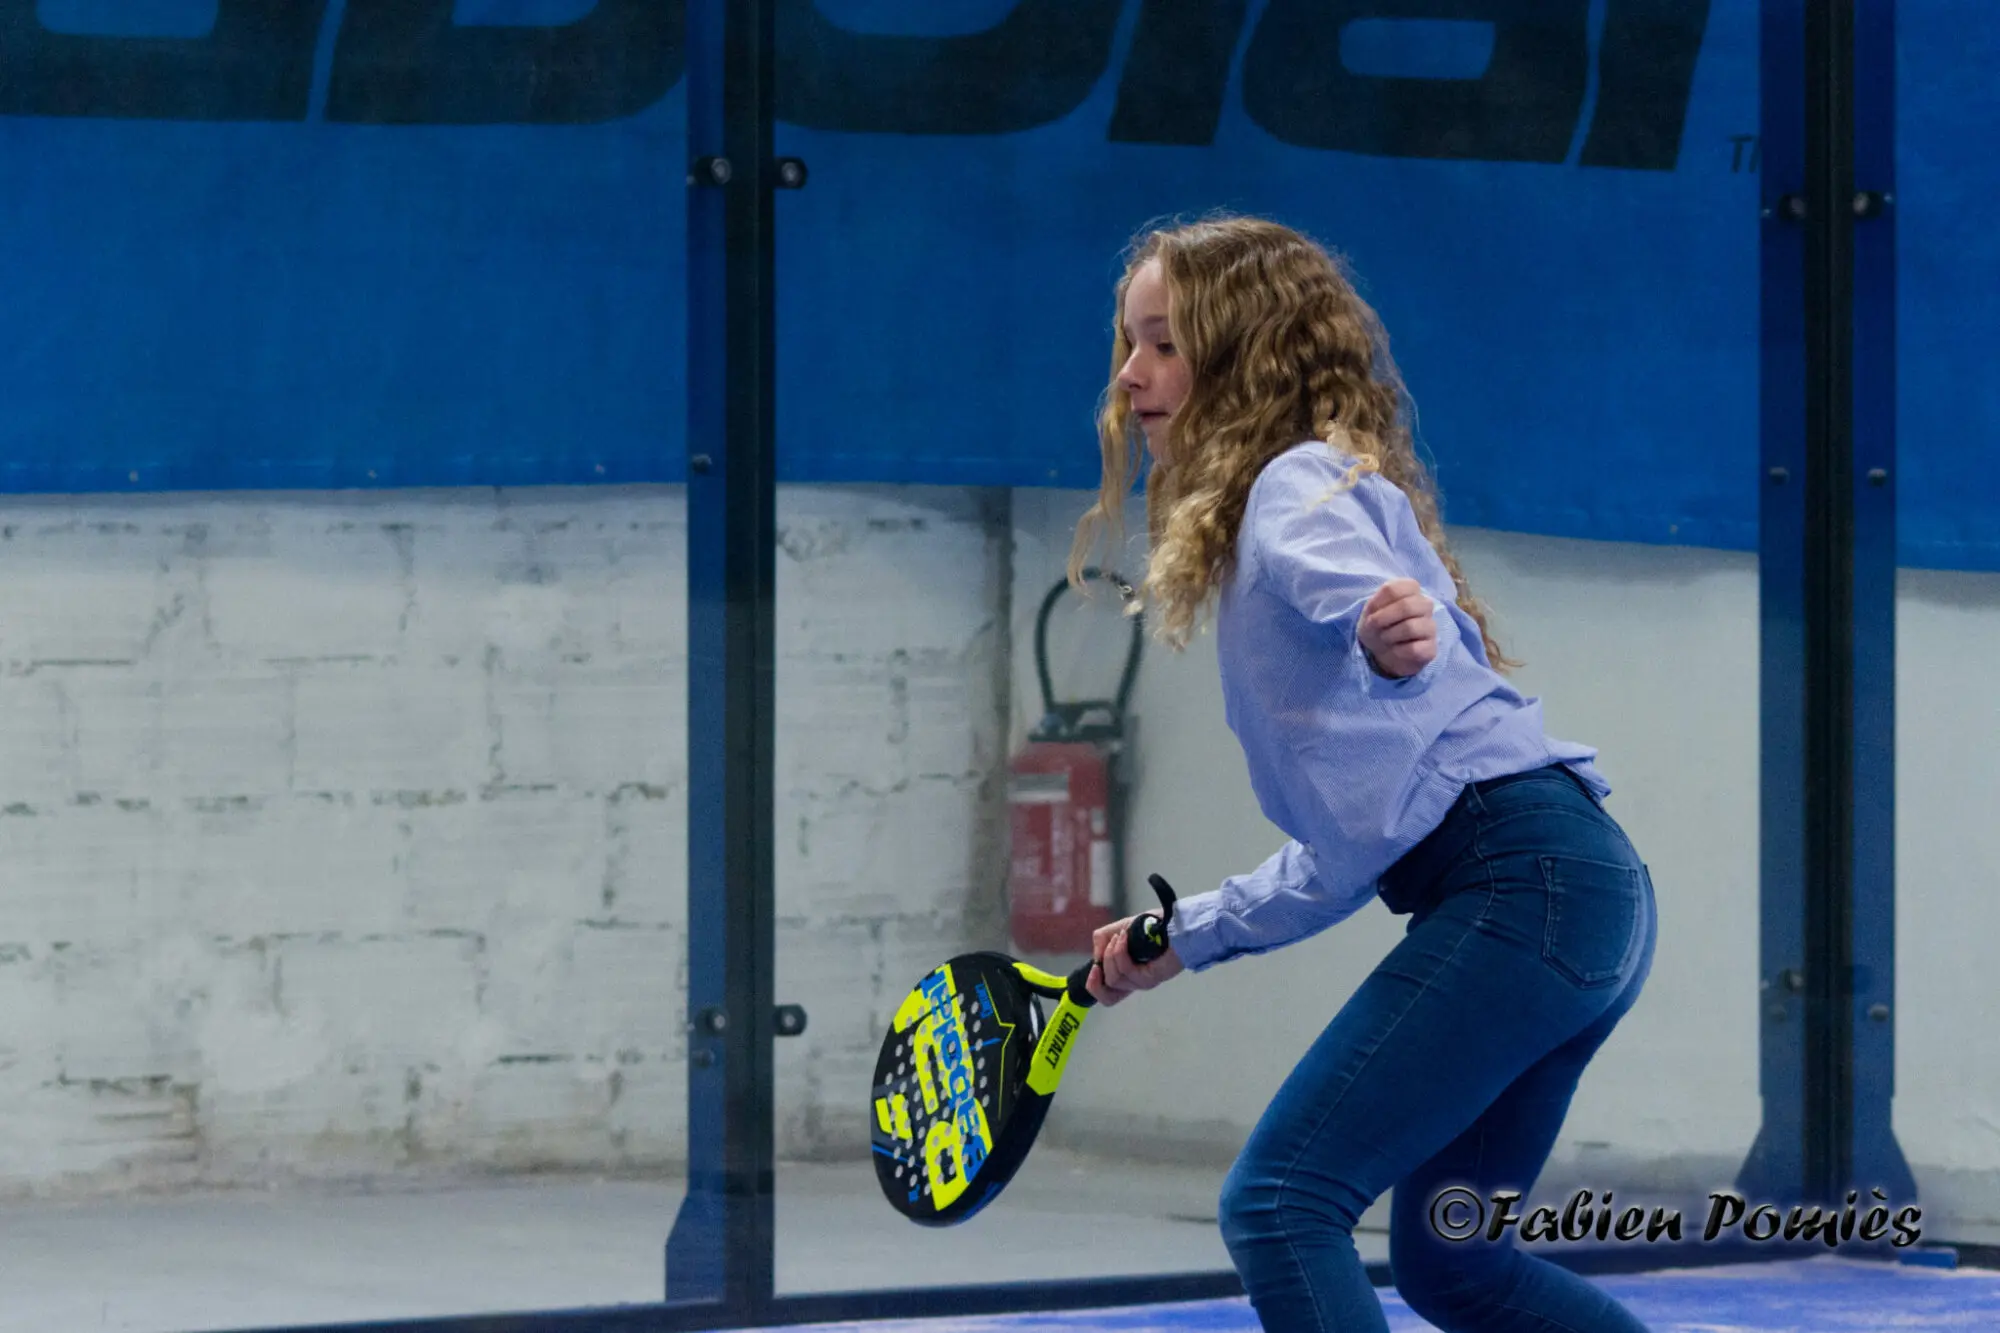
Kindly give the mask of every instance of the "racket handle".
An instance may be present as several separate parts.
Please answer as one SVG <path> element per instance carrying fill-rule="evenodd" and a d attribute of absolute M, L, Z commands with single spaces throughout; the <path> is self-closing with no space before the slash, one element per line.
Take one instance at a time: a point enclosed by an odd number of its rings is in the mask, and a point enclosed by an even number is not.
<path fill-rule="evenodd" d="M 1162 904 L 1162 914 L 1144 913 L 1135 920 L 1128 934 L 1128 949 L 1134 962 L 1143 965 L 1152 961 L 1166 953 L 1169 943 L 1167 926 L 1172 917 L 1176 899 L 1175 892 L 1163 877 L 1156 873 L 1149 876 L 1149 882 Z"/>
<path fill-rule="evenodd" d="M 1175 892 L 1163 877 L 1156 873 L 1149 876 L 1149 882 L 1162 904 L 1162 913 L 1148 912 L 1137 917 L 1128 931 L 1128 951 L 1134 962 L 1142 966 L 1155 960 L 1167 951 L 1169 944 L 1167 924 L 1172 918 L 1176 897 Z M 1094 962 L 1086 962 L 1067 977 L 1067 991 L 1072 1001 L 1083 1008 L 1097 1003 L 1085 988 Z"/>
<path fill-rule="evenodd" d="M 1066 978 L 1066 990 L 1070 1001 L 1081 1008 L 1090 1008 L 1098 1002 L 1087 990 L 1087 982 L 1095 962 L 1084 962 Z"/>

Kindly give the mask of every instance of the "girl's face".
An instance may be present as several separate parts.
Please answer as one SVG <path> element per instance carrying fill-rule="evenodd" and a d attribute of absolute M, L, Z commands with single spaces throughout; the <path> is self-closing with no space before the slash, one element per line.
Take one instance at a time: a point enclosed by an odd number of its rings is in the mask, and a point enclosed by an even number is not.
<path fill-rule="evenodd" d="M 1166 454 L 1169 422 L 1188 397 L 1192 373 L 1171 341 L 1168 292 L 1157 260 L 1149 260 L 1136 271 L 1127 287 L 1124 316 L 1126 335 L 1133 350 L 1118 374 L 1118 383 L 1128 399 L 1147 441 L 1149 451 L 1160 465 L 1172 465 Z"/>

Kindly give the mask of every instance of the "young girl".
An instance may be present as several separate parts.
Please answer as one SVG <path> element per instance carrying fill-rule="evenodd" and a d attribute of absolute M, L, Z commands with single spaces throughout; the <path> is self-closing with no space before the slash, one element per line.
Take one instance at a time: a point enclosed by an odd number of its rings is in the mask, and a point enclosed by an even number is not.
<path fill-rule="evenodd" d="M 1181 973 L 1287 945 L 1338 922 L 1376 897 L 1410 920 L 1403 939 L 1361 984 L 1287 1078 L 1228 1175 L 1220 1202 L 1222 1234 L 1264 1328 L 1279 1333 L 1388 1329 L 1350 1234 L 1360 1215 L 1392 1185 L 1390 1260 L 1398 1291 L 1417 1313 L 1447 1333 L 1632 1333 L 1644 1326 L 1594 1285 L 1502 1238 L 1460 1240 L 1476 1200 L 1516 1190 L 1522 1215 L 1586 1064 L 1637 998 L 1651 965 L 1656 919 L 1650 874 L 1600 799 L 1608 792 L 1590 748 L 1547 737 L 1537 701 L 1519 694 L 1442 533 L 1431 482 L 1412 449 L 1402 387 L 1377 318 L 1326 252 L 1294 231 L 1259 219 L 1227 218 L 1147 233 L 1135 246 L 1119 288 L 1113 377 L 1101 416 L 1103 486 L 1075 538 L 1073 581 L 1138 476 L 1138 436 L 1153 461 L 1145 486 L 1152 555 L 1137 597 L 1165 641 L 1182 648 L 1213 594 L 1227 720 L 1243 747 L 1260 808 L 1292 840 L 1256 869 L 1179 903 L 1164 957 L 1136 967 L 1126 947 L 1128 919 L 1097 931 L 1089 991 L 1107 1007 Z"/>

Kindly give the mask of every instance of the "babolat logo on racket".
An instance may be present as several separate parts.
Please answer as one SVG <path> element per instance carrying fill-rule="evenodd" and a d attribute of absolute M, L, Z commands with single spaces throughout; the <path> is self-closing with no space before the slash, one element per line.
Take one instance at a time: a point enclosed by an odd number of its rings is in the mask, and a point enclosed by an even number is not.
<path fill-rule="evenodd" d="M 916 1080 L 921 1097 L 914 1117 L 909 1117 L 904 1091 L 896 1091 L 878 1107 L 878 1124 L 890 1133 L 890 1155 L 900 1171 L 921 1165 L 922 1176 L 907 1176 L 908 1201 L 913 1205 L 926 1193 L 932 1210 L 945 1210 L 958 1200 L 989 1157 L 993 1143 L 992 1130 L 980 1101 L 961 1000 L 977 1014 L 980 1008 L 962 993 L 949 963 L 924 977 L 899 1011 L 896 1028 L 909 1034 L 906 1068 Z M 918 1155 L 905 1159 L 902 1144 L 908 1142 Z"/>
<path fill-rule="evenodd" d="M 950 1182 L 939 1169 L 943 1147 L 954 1148 L 959 1170 L 955 1173 L 960 1186 L 971 1179 L 985 1159 L 989 1138 L 984 1116 L 975 1096 L 973 1073 L 966 1047 L 967 1037 L 944 969 L 928 976 L 921 987 L 933 1006 L 922 1029 L 941 1065 L 956 1135 L 941 1134 L 934 1123 L 928 1153 L 934 1192 Z M 919 1066 L 928 1085 L 928 1069 L 921 1061 Z M 948 1145 L 936 1142 L 946 1136 L 955 1140 Z M 926 1086 L 927 1101 L 931 1090 Z"/>

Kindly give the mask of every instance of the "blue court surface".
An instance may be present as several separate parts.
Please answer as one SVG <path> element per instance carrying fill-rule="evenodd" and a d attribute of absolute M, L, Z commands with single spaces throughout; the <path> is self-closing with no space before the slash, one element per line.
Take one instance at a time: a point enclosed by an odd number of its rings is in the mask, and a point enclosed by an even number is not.
<path fill-rule="evenodd" d="M 1889 1330 L 2000 1330 L 2000 1271 L 1954 1270 L 1828 1257 L 1804 1260 L 1595 1278 L 1657 1333 L 1883 1333 Z M 818 1326 L 880 1333 L 1062 1333 L 1257 1333 L 1259 1323 L 1245 1299 L 1042 1314 L 879 1322 Z M 1409 1311 L 1391 1289 L 1380 1291 L 1390 1327 L 1396 1333 L 1418 1333 L 1433 1327 Z"/>

